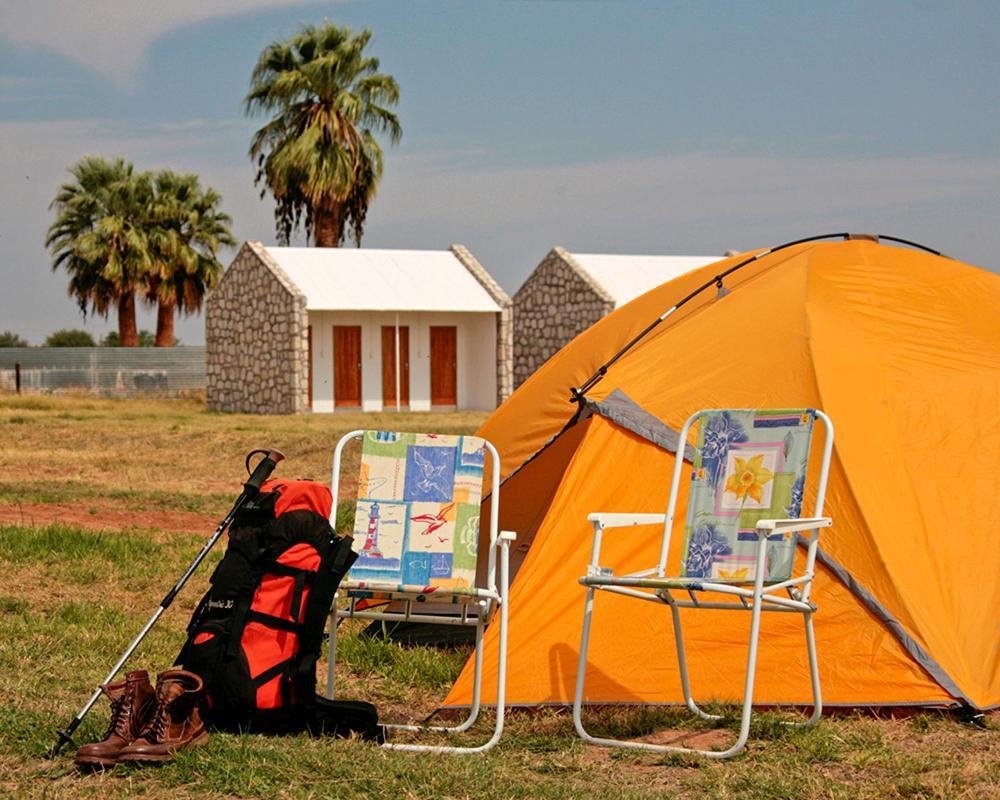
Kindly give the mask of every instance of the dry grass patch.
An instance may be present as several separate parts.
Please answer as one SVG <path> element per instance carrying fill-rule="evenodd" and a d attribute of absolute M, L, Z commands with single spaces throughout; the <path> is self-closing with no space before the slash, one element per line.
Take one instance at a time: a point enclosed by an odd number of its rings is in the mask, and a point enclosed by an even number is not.
<path fill-rule="evenodd" d="M 245 453 L 256 447 L 276 447 L 289 457 L 279 474 L 328 481 L 333 447 L 342 434 L 358 428 L 467 433 L 478 427 L 487 415 L 480 412 L 433 413 L 331 414 L 276 416 L 208 413 L 202 402 L 190 400 L 112 400 L 0 395 L 0 474 L 7 489 L 27 483 L 26 491 L 48 492 L 52 502 L 64 502 L 104 492 L 115 499 L 161 501 L 165 491 L 186 498 L 216 495 L 212 510 L 226 511 L 221 497 L 234 495 L 240 490 Z"/>

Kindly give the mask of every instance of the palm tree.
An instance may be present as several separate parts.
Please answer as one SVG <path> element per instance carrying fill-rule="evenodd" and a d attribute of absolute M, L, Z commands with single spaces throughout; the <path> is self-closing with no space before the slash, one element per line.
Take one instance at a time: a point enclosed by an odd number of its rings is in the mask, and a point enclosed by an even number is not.
<path fill-rule="evenodd" d="M 175 311 L 190 314 L 200 310 L 206 292 L 217 284 L 224 268 L 216 255 L 222 246 L 232 246 L 237 243 L 229 228 L 231 217 L 217 209 L 222 197 L 212 188 L 201 189 L 197 175 L 176 173 L 163 169 L 154 176 L 155 197 L 149 210 L 149 233 L 153 262 L 147 277 L 145 298 L 147 302 L 158 304 L 156 346 L 172 346 L 174 342 L 174 327 Z"/>
<path fill-rule="evenodd" d="M 70 274 L 69 292 L 77 301 L 83 313 L 91 312 L 106 316 L 112 305 L 117 305 L 120 342 L 125 346 L 136 346 L 138 342 L 135 312 L 135 297 L 151 264 L 145 218 L 152 196 L 152 182 L 147 174 L 136 174 L 132 165 L 120 158 L 110 161 L 89 155 L 69 170 L 74 180 L 61 186 L 50 207 L 56 210 L 56 219 L 49 229 L 45 243 L 53 252 L 53 269 L 65 268 Z"/>
<path fill-rule="evenodd" d="M 265 113 L 274 117 L 254 135 L 249 153 L 257 167 L 256 184 L 265 183 L 276 199 L 275 219 L 279 239 L 286 244 L 300 221 L 316 246 L 336 247 L 343 241 L 348 227 L 356 244 L 360 244 L 366 214 L 382 174 L 382 152 L 374 134 L 387 132 L 392 143 L 398 142 L 402 132 L 397 116 L 387 108 L 398 103 L 400 90 L 394 77 L 379 72 L 379 59 L 363 54 L 373 34 L 368 29 L 355 34 L 348 28 L 327 23 L 319 27 L 306 26 L 288 41 L 273 43 L 263 50 L 251 78 L 251 89 L 243 103 L 248 114 Z"/>

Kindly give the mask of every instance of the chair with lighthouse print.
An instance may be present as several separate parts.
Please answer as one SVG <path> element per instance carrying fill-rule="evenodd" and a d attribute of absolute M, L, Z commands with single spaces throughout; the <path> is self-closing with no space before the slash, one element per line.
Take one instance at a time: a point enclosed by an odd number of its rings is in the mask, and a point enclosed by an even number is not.
<path fill-rule="evenodd" d="M 347 617 L 392 623 L 450 624 L 475 628 L 474 699 L 466 719 L 454 726 L 386 725 L 388 735 L 384 747 L 403 750 L 444 753 L 471 753 L 489 751 L 502 736 L 505 701 L 509 548 L 516 535 L 498 530 L 500 459 L 495 447 L 484 439 L 472 436 L 354 430 L 340 439 L 333 456 L 331 525 L 335 527 L 344 447 L 352 441 L 362 440 L 353 528 L 355 560 L 331 610 L 329 654 L 326 697 L 334 697 L 338 623 Z M 482 678 L 483 634 L 487 623 L 499 626 L 497 705 L 493 733 L 485 743 L 476 746 L 392 742 L 392 730 L 457 734 L 471 729 L 479 716 Z M 480 520 L 486 457 L 492 459 L 489 516 L 488 552 L 480 553 Z"/>

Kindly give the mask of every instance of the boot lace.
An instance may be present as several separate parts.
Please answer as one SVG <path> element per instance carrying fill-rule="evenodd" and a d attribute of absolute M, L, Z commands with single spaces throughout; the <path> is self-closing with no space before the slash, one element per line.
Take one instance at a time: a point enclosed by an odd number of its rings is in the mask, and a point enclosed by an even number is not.
<path fill-rule="evenodd" d="M 129 732 L 131 712 L 134 704 L 134 687 L 130 684 L 126 684 L 125 693 L 117 700 L 112 700 L 112 716 L 104 738 L 109 738 L 112 734 L 116 734 L 123 738 L 129 738 Z"/>
<path fill-rule="evenodd" d="M 156 704 L 152 717 L 141 734 L 142 737 L 152 742 L 160 742 L 164 734 L 169 714 L 170 700 L 166 700 L 157 695 Z"/>

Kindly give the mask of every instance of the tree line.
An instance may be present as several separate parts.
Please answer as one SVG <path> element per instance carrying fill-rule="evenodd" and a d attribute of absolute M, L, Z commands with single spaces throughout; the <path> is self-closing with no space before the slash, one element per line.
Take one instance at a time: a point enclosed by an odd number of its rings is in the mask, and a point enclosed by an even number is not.
<path fill-rule="evenodd" d="M 377 134 L 398 142 L 403 131 L 392 108 L 400 99 L 396 79 L 379 71 L 379 60 L 365 52 L 373 34 L 327 23 L 320 26 L 305 25 L 293 38 L 266 46 L 257 61 L 243 105 L 246 114 L 271 117 L 252 137 L 249 153 L 262 199 L 269 191 L 275 200 L 276 238 L 285 245 L 300 227 L 312 245 L 335 248 L 350 239 L 360 246 L 368 209 L 383 174 L 383 157 Z M 216 286 L 223 272 L 218 251 L 235 245 L 230 217 L 220 209 L 222 197 L 213 188 L 201 186 L 197 175 L 170 171 L 139 172 L 127 159 L 86 156 L 69 169 L 71 179 L 60 187 L 50 207 L 56 214 L 45 241 L 52 254 L 52 268 L 69 273 L 69 293 L 84 315 L 117 313 L 119 345 L 138 346 L 141 338 L 136 323 L 136 301 L 157 307 L 156 347 L 173 345 L 175 315 L 198 312 L 207 292 Z"/>
<path fill-rule="evenodd" d="M 57 330 L 47 336 L 41 346 L 46 347 L 118 347 L 122 345 L 118 331 L 110 331 L 98 341 L 86 330 L 72 328 Z M 32 346 L 28 341 L 13 331 L 5 330 L 0 333 L 0 348 L 24 348 Z M 138 347 L 151 347 L 156 345 L 156 338 L 153 332 L 143 329 L 138 332 Z M 175 338 L 172 345 L 180 344 L 179 340 Z"/>

